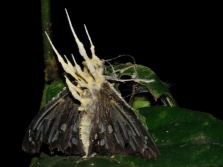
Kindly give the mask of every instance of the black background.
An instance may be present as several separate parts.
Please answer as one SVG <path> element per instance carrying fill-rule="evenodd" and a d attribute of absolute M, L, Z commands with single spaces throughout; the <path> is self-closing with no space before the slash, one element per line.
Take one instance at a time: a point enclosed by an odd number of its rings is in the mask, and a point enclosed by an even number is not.
<path fill-rule="evenodd" d="M 217 4 L 168 4 L 132 3 L 113 3 L 109 2 L 96 4 L 87 2 L 77 3 L 74 1 L 64 1 L 54 0 L 52 3 L 52 20 L 53 42 L 55 46 L 61 54 L 70 55 L 72 52 L 79 63 L 82 61 L 68 25 L 64 9 L 67 8 L 75 30 L 80 40 L 85 44 L 86 50 L 90 47 L 82 24 L 86 24 L 96 49 L 97 56 L 102 59 L 107 59 L 115 57 L 122 54 L 127 54 L 132 55 L 135 59 L 137 64 L 141 64 L 149 67 L 159 76 L 161 80 L 172 84 L 171 91 L 178 103 L 180 107 L 210 113 L 219 119 L 223 119 L 221 106 L 222 102 L 221 62 L 222 50 L 222 36 L 220 38 L 222 17 L 220 17 L 220 11 Z M 5 14 L 7 18 L 3 25 L 9 32 L 5 41 L 8 47 L 5 57 L 7 62 L 2 62 L 2 66 L 9 65 L 4 69 L 3 73 L 6 79 L 6 84 L 9 88 L 5 99 L 7 108 L 5 113 L 9 114 L 7 122 L 11 125 L 6 130 L 5 137 L 9 135 L 14 137 L 8 137 L 9 144 L 10 156 L 16 155 L 15 163 L 29 166 L 30 155 L 21 150 L 22 140 L 26 130 L 31 121 L 39 109 L 44 83 L 44 70 L 41 21 L 41 6 L 39 1 L 24 1 L 17 4 L 12 4 L 14 8 Z M 131 61 L 132 60 L 124 57 L 123 62 Z M 2 30 L 2 37 L 7 34 Z"/>

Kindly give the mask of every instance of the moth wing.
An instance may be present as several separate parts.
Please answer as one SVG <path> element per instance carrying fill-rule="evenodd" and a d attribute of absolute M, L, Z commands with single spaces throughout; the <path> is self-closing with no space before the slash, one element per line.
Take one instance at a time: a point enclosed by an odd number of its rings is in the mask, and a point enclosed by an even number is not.
<path fill-rule="evenodd" d="M 70 154 L 84 155 L 85 154 L 82 148 L 82 144 L 80 140 L 79 133 L 79 114 L 78 110 L 79 104 L 76 103 L 71 95 L 70 91 L 66 88 L 61 92 L 44 106 L 35 117 L 31 123 L 25 135 L 22 146 L 23 150 L 30 153 L 38 153 L 43 142 L 44 143 L 49 144 L 49 149 L 50 147 L 51 152 L 56 149 L 65 153 Z"/>
<path fill-rule="evenodd" d="M 138 117 L 128 104 L 124 101 L 112 87 L 107 82 L 103 84 L 102 89 L 98 94 L 98 104 L 96 104 L 96 110 L 93 122 L 94 127 L 92 128 L 91 135 L 91 141 L 93 141 L 91 147 L 91 152 L 95 151 L 101 154 L 106 154 L 111 155 L 115 153 L 130 154 L 136 155 L 141 157 L 145 159 L 157 158 L 160 154 L 153 140 L 148 132 Z"/>

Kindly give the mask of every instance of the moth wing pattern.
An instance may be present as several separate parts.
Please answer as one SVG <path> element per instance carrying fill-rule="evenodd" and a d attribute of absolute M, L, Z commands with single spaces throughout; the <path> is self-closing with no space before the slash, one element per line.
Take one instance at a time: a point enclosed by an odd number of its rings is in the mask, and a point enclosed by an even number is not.
<path fill-rule="evenodd" d="M 66 88 L 48 103 L 37 115 L 32 122 L 27 131 L 23 143 L 23 150 L 32 153 L 38 152 L 42 143 L 49 144 L 50 150 L 56 149 L 65 153 L 80 155 L 86 157 L 92 157 L 95 153 L 111 155 L 115 153 L 134 154 L 145 159 L 155 158 L 159 156 L 159 152 L 154 142 L 145 127 L 134 112 L 132 108 L 127 104 L 121 96 L 111 85 L 106 79 L 104 75 L 104 63 L 95 55 L 94 46 L 85 26 L 86 32 L 91 45 L 92 58 L 89 58 L 83 45 L 75 33 L 68 15 L 67 11 L 66 11 L 70 27 L 79 49 L 80 54 L 84 59 L 84 67 L 83 69 L 78 65 L 73 56 L 74 66 L 66 57 L 66 63 L 52 43 L 49 37 L 47 36 L 52 47 L 56 54 L 58 59 L 66 73 L 70 74 L 76 81 L 75 85 L 65 76 L 68 89 Z M 78 100 L 80 104 L 74 102 L 74 100 Z"/>
<path fill-rule="evenodd" d="M 156 147 L 153 140 L 144 126 L 135 113 L 123 99 L 118 96 L 118 95 L 111 85 L 107 82 L 102 85 L 103 91 L 102 90 L 97 94 L 99 102 L 95 104 L 97 107 L 93 124 L 94 125 L 91 132 L 92 147 L 92 151 L 99 152 L 103 154 L 113 155 L 115 153 L 119 153 L 135 155 L 145 159 L 149 159 L 158 157 L 160 153 Z"/>
<path fill-rule="evenodd" d="M 23 150 L 30 153 L 38 153 L 42 144 L 43 143 L 48 144 L 51 152 L 56 149 L 65 153 L 70 154 L 84 155 L 82 147 L 82 143 L 80 142 L 79 131 L 79 114 L 78 110 L 79 104 L 75 103 L 74 99 L 71 95 L 70 91 L 65 87 L 64 90 L 51 100 L 40 110 L 31 123 L 25 135 L 22 146 Z"/>

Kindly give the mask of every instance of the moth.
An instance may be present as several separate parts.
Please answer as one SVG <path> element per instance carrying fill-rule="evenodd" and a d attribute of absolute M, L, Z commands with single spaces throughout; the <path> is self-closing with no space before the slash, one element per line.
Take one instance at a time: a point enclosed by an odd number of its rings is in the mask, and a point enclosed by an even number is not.
<path fill-rule="evenodd" d="M 93 56 L 89 58 L 83 45 L 79 40 L 73 29 L 69 16 L 66 10 L 65 10 L 71 30 L 79 49 L 81 56 L 86 60 L 82 63 L 85 67 L 81 68 L 77 63 L 72 55 L 74 66 L 66 57 L 66 63 L 64 60 L 55 48 L 47 34 L 46 34 L 53 49 L 56 54 L 58 59 L 66 73 L 70 74 L 76 81 L 72 82 L 65 76 L 67 87 L 45 105 L 35 117 L 28 128 L 23 141 L 22 148 L 25 151 L 31 153 L 38 153 L 43 142 L 48 144 L 51 151 L 56 150 L 69 154 L 79 155 L 85 157 L 90 157 L 96 154 L 101 154 L 112 155 L 116 153 L 135 155 L 145 159 L 157 158 L 160 154 L 152 138 L 143 124 L 133 110 L 113 87 L 108 81 L 104 75 L 104 61 L 101 60 L 95 55 L 94 46 L 85 26 L 85 30 L 91 45 L 90 49 Z M 153 80 L 148 80 L 148 82 L 153 82 Z"/>

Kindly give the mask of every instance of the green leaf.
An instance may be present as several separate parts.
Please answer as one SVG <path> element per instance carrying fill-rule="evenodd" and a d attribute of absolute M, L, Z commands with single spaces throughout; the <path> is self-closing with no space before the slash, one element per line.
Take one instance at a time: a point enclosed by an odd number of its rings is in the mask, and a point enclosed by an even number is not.
<path fill-rule="evenodd" d="M 114 159 L 110 159 L 109 157 L 95 157 L 86 159 L 78 157 L 71 157 L 53 156 L 55 157 L 50 157 L 43 159 L 31 167 L 72 167 L 70 166 L 79 167 L 88 167 L 92 166 L 101 167 L 122 167 L 123 165 L 123 163 L 121 163 L 118 161 Z M 130 167 L 132 166 L 127 164 L 125 167 Z"/>
<path fill-rule="evenodd" d="M 144 160 L 135 156 L 115 154 L 113 157 L 102 155 L 97 155 L 94 157 L 85 159 L 77 156 L 71 156 L 67 157 L 63 156 L 46 156 L 42 153 L 39 159 L 34 158 L 31 165 L 40 167 L 47 166 L 57 167 L 64 166 L 73 166 L 77 167 L 94 166 L 100 167 L 101 166 L 111 166 L 134 167 L 143 166 L 147 167 L 160 166 L 205 166 L 223 166 L 223 121 L 216 119 L 212 115 L 196 111 L 175 107 L 170 107 L 162 106 L 156 107 L 152 106 L 147 98 L 139 96 L 133 99 L 133 107 L 138 109 L 135 111 L 142 121 L 144 125 L 147 125 L 149 132 L 153 138 L 162 156 L 154 160 Z M 170 97 L 170 103 L 176 104 L 170 93 L 166 84 L 159 80 L 155 73 L 148 68 L 140 65 L 136 65 L 136 69 L 138 73 L 138 78 L 143 79 L 155 79 L 154 83 L 140 83 L 146 87 L 155 99 L 159 98 L 163 95 L 169 95 L 166 97 Z M 57 80 L 50 85 L 49 85 L 46 91 L 46 102 L 48 101 L 58 94 L 66 85 L 63 80 Z M 131 64 L 122 64 L 113 67 L 119 71 L 118 78 L 124 75 L 132 76 L 134 72 Z M 115 89 L 118 89 L 117 84 Z"/>
<path fill-rule="evenodd" d="M 65 82 L 61 79 L 58 79 L 56 80 L 50 84 L 50 85 L 47 90 L 46 95 L 46 103 L 49 101 L 59 93 L 63 90 L 63 88 L 67 86 Z"/>
<path fill-rule="evenodd" d="M 56 79 L 50 84 L 45 84 L 43 93 L 42 100 L 40 108 L 44 107 L 44 105 L 59 93 L 63 90 L 63 88 L 67 86 L 65 82 L 61 79 Z"/>
<path fill-rule="evenodd" d="M 115 73 L 117 78 L 121 78 L 123 76 L 127 76 L 131 77 L 137 82 L 142 85 L 145 86 L 153 97 L 156 102 L 162 95 L 170 106 L 177 106 L 177 104 L 171 93 L 167 84 L 161 81 L 157 75 L 149 68 L 145 66 L 136 64 L 134 65 L 130 63 L 125 63 L 127 64 L 119 64 L 112 67 L 107 67 L 106 70 L 106 75 L 111 76 Z M 115 87 L 118 91 L 118 88 L 119 84 L 115 84 L 114 88 Z M 137 77 L 134 79 L 135 75 L 135 69 L 137 72 Z M 146 81 L 152 80 L 153 78 L 154 82 L 151 82 L 147 83 Z"/>
<path fill-rule="evenodd" d="M 134 98 L 135 99 L 131 101 L 131 107 L 135 109 L 146 107 L 151 107 L 151 103 L 150 103 L 149 99 L 148 99 L 144 96 L 138 96 Z"/>
<path fill-rule="evenodd" d="M 145 117 L 150 132 L 161 154 L 161 156 L 155 160 L 144 160 L 140 158 L 128 155 L 122 155 L 116 154 L 112 159 L 110 156 L 98 155 L 94 157 L 86 159 L 80 157 L 70 156 L 72 157 L 56 156 L 49 157 L 41 159 L 33 166 L 50 166 L 54 167 L 65 166 L 71 166 L 79 167 L 90 166 L 108 166 L 137 167 L 142 166 L 146 167 L 163 166 L 167 167 L 178 166 L 223 166 L 223 121 L 219 120 L 208 114 L 186 109 L 170 107 L 147 107 L 138 109 L 141 114 Z"/>

